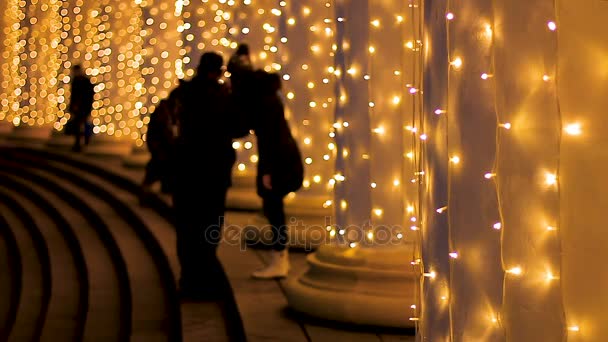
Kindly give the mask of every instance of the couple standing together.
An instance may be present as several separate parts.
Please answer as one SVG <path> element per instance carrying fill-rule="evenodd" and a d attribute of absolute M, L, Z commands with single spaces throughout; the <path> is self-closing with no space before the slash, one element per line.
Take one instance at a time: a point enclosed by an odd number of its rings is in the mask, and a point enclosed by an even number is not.
<path fill-rule="evenodd" d="M 236 161 L 236 153 L 232 146 L 233 139 L 245 137 L 252 129 L 256 134 L 259 158 L 256 181 L 258 195 L 262 198 L 264 214 L 272 227 L 273 234 L 271 262 L 264 268 L 253 273 L 255 278 L 268 279 L 286 276 L 289 268 L 287 253 L 287 230 L 283 202 L 283 198 L 290 192 L 297 190 L 301 187 L 304 173 L 300 153 L 284 115 L 284 105 L 280 95 L 281 79 L 278 74 L 253 69 L 247 46 L 242 43 L 228 63 L 228 70 L 231 74 L 229 86 L 219 82 L 223 72 L 223 57 L 217 53 L 207 52 L 202 55 L 195 77 L 191 80 L 183 83 L 174 91 L 179 99 L 178 121 L 179 127 L 175 148 L 175 179 L 172 185 L 173 203 L 176 219 L 178 256 L 181 263 L 180 292 L 183 297 L 194 299 L 215 299 L 226 291 L 227 282 L 221 265 L 217 257 L 217 249 L 221 240 L 227 191 L 231 184 L 232 169 Z"/>

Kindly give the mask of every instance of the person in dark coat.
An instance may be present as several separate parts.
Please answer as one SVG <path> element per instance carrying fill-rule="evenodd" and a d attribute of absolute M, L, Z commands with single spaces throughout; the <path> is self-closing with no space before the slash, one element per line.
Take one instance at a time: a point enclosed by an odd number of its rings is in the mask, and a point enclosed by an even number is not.
<path fill-rule="evenodd" d="M 184 82 L 178 91 L 181 107 L 177 116 L 179 123 L 179 131 L 175 148 L 175 176 L 173 194 L 173 205 L 176 217 L 177 241 L 177 250 L 181 268 L 179 284 L 181 297 L 194 300 L 207 300 L 221 297 L 228 285 L 222 268 L 216 253 L 221 237 L 227 191 L 231 184 L 231 175 L 233 166 L 236 160 L 236 153 L 232 147 L 233 139 L 247 134 L 248 130 L 240 130 L 239 120 L 231 109 L 230 93 L 227 86 L 218 82 L 222 73 L 223 59 L 218 53 L 208 52 L 202 55 L 196 76 L 190 81 Z"/>
<path fill-rule="evenodd" d="M 161 181 L 161 191 L 164 193 L 170 193 L 172 180 L 171 171 L 173 167 L 172 162 L 174 151 L 175 140 L 177 135 L 177 120 L 176 116 L 180 105 L 178 99 L 179 86 L 169 94 L 168 98 L 162 99 L 151 114 L 146 135 L 146 142 L 150 155 L 150 159 L 146 165 L 144 178 L 141 187 L 141 195 L 140 200 L 144 205 L 152 192 L 152 185 L 158 181 Z"/>
<path fill-rule="evenodd" d="M 75 141 L 72 149 L 75 151 L 81 151 L 81 137 L 84 136 L 84 142 L 86 146 L 89 142 L 90 132 L 86 132 L 88 122 L 90 117 L 94 100 L 94 86 L 90 80 L 85 74 L 80 65 L 76 64 L 72 68 L 71 96 L 70 98 L 69 111 L 72 117 L 70 119 L 72 122 L 72 131 L 75 137 Z"/>
<path fill-rule="evenodd" d="M 227 71 L 232 74 L 238 74 L 242 71 L 249 71 L 253 72 L 253 68 L 251 60 L 249 46 L 245 43 L 240 43 L 234 53 L 230 58 L 227 67 Z"/>
<path fill-rule="evenodd" d="M 292 134 L 284 113 L 284 106 L 280 95 L 281 85 L 281 79 L 278 74 L 261 71 L 256 71 L 257 85 L 257 103 L 255 110 L 254 129 L 257 139 L 259 158 L 256 183 L 258 195 L 263 199 L 263 212 L 272 227 L 273 235 L 271 261 L 266 267 L 253 273 L 253 277 L 260 279 L 282 278 L 287 276 L 289 266 L 287 245 L 288 241 L 288 229 L 285 216 L 283 199 L 288 193 L 296 191 L 302 186 L 304 172 L 301 154 Z"/>
<path fill-rule="evenodd" d="M 144 177 L 141 186 L 141 194 L 140 201 L 144 204 L 152 192 L 152 185 L 160 180 L 161 184 L 161 192 L 166 193 L 171 193 L 171 180 L 170 176 L 171 166 L 171 162 L 170 158 L 173 152 L 173 145 L 174 141 L 173 130 L 173 107 L 169 99 L 162 99 L 150 115 L 150 121 L 148 124 L 148 131 L 146 134 L 146 144 L 150 153 L 150 159 L 146 165 Z"/>
<path fill-rule="evenodd" d="M 227 70 L 230 74 L 230 88 L 235 109 L 240 111 L 243 120 L 248 120 L 242 124 L 250 127 L 253 125 L 250 121 L 253 117 L 250 104 L 253 103 L 256 92 L 256 72 L 254 71 L 250 55 L 249 46 L 244 43 L 240 43 L 237 48 L 230 58 L 227 65 Z"/>

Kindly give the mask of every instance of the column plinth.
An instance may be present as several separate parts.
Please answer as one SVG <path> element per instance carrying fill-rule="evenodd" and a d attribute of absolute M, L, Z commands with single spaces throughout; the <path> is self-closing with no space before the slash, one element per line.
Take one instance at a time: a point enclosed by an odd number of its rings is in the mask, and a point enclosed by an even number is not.
<path fill-rule="evenodd" d="M 333 245 L 324 245 L 307 257 L 309 269 L 299 277 L 288 280 L 286 291 L 290 307 L 296 311 L 320 318 L 354 324 L 403 328 L 413 328 L 415 321 L 409 320 L 413 315 L 407 314 L 414 311 L 410 307 L 416 302 L 415 297 L 417 290 L 417 277 L 408 261 L 413 256 L 413 245 L 405 245 L 390 247 L 370 247 L 352 248 Z"/>

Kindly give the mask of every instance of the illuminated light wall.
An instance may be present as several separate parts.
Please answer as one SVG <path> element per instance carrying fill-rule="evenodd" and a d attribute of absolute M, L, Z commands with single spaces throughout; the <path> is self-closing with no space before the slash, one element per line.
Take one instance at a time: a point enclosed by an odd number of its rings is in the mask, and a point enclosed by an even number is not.
<path fill-rule="evenodd" d="M 421 81 L 420 49 L 416 47 L 420 38 L 416 27 L 421 7 L 417 2 L 404 3 L 398 2 L 346 1 L 335 4 L 336 30 L 335 64 L 330 70 L 335 75 L 337 96 L 335 125 L 336 169 L 334 177 L 336 222 L 342 229 L 337 232 L 338 241 L 352 248 L 380 247 L 389 248 L 412 244 L 419 239 L 420 224 L 418 212 L 420 173 L 416 169 L 415 161 L 421 153 L 419 141 L 426 138 L 416 127 L 420 109 Z M 411 307 L 403 309 L 410 319 L 418 320 L 417 303 L 411 303 Z M 409 261 L 417 268 L 419 256 L 414 252 Z M 380 236 L 378 228 L 390 227 L 390 234 Z M 345 231 L 344 227 L 359 227 Z M 386 243 L 387 238 L 392 239 L 392 243 Z"/>
<path fill-rule="evenodd" d="M 367 82 L 369 89 L 369 112 L 371 132 L 371 154 L 370 158 L 371 172 L 371 194 L 374 225 L 394 226 L 398 225 L 405 229 L 401 232 L 411 241 L 417 233 L 409 227 L 418 225 L 416 215 L 408 215 L 407 228 L 403 223 L 407 206 L 415 206 L 417 190 L 417 183 L 410 180 L 416 175 L 408 153 L 415 151 L 412 139 L 404 140 L 404 136 L 410 138 L 415 109 L 414 104 L 419 94 L 420 89 L 418 68 L 414 63 L 416 56 L 419 52 L 419 43 L 414 31 L 415 27 L 417 9 L 409 6 L 417 6 L 417 2 L 398 2 L 385 0 L 373 3 L 370 7 L 369 31 L 370 35 L 367 50 L 369 57 L 367 73 L 359 74 L 359 66 L 353 65 L 347 71 L 348 75 L 362 77 Z"/>
<path fill-rule="evenodd" d="M 423 39 L 424 59 L 424 90 L 428 89 L 424 94 L 424 117 L 418 121 L 419 129 L 427 138 L 421 142 L 422 146 L 417 158 L 418 178 L 422 192 L 419 211 L 422 223 L 421 229 L 422 243 L 421 268 L 424 275 L 421 279 L 421 311 L 419 336 L 430 341 L 450 341 L 450 326 L 448 301 L 450 273 L 449 268 L 448 211 L 436 212 L 436 209 L 447 207 L 448 202 L 447 185 L 448 178 L 447 123 L 447 106 L 448 64 L 447 29 L 445 21 L 447 6 L 446 0 L 430 0 L 424 2 L 424 35 Z"/>
<path fill-rule="evenodd" d="M 27 71 L 27 76 L 22 106 L 24 113 L 19 117 L 24 124 L 33 125 L 40 125 L 53 122 L 57 109 L 57 74 L 60 63 L 61 21 L 59 12 L 61 5 L 61 1 L 55 0 L 40 1 L 37 6 L 33 3 L 27 6 L 26 20 L 32 25 L 36 25 L 38 29 L 29 31 L 26 48 L 26 52 L 29 56 L 30 66 Z"/>
<path fill-rule="evenodd" d="M 608 235 L 605 228 L 605 218 L 608 201 L 606 194 L 606 175 L 608 164 L 606 132 L 608 128 L 605 118 L 608 105 L 608 66 L 605 61 L 608 55 L 608 41 L 606 37 L 605 23 L 608 19 L 608 2 L 587 0 L 579 2 L 559 0 L 557 4 L 557 43 L 559 51 L 557 81 L 563 127 L 558 180 L 560 189 L 561 207 L 558 230 L 561 237 L 562 259 L 561 277 L 568 341 L 604 341 L 608 335 L 608 311 L 608 298 L 604 295 L 608 276 L 602 261 L 608 257 Z"/>
<path fill-rule="evenodd" d="M 330 199 L 331 180 L 335 152 L 334 135 L 335 87 L 334 76 L 330 69 L 334 62 L 334 53 L 333 49 L 335 30 L 334 9 L 330 1 L 305 4 L 298 1 L 288 1 L 285 10 L 285 32 L 281 37 L 281 55 L 283 64 L 284 86 L 284 93 L 293 131 L 301 149 L 306 167 L 306 177 L 304 181 L 304 193 L 322 195 Z"/>
<path fill-rule="evenodd" d="M 58 69 L 58 76 L 59 88 L 57 92 L 58 98 L 58 106 L 57 119 L 53 124 L 54 128 L 58 130 L 66 123 L 70 116 L 68 112 L 68 106 L 71 95 L 71 87 L 70 87 L 72 60 L 71 55 L 80 59 L 81 53 L 80 48 L 84 48 L 82 42 L 83 34 L 87 32 L 85 25 L 86 8 L 83 1 L 79 0 L 72 3 L 64 0 L 60 11 L 62 27 L 61 37 L 62 41 L 60 53 L 61 53 L 61 64 Z M 84 68 L 85 63 L 81 63 Z"/>
<path fill-rule="evenodd" d="M 495 181 L 498 187 L 499 209 L 502 214 L 501 243 L 504 277 L 503 313 L 501 319 L 508 340 L 561 340 L 565 333 L 564 324 L 564 314 L 561 301 L 560 270 L 559 201 L 559 187 L 557 180 L 560 154 L 561 120 L 556 87 L 557 60 L 558 56 L 557 33 L 548 24 L 557 20 L 553 1 L 537 1 L 533 3 L 521 1 L 504 1 L 496 5 L 495 61 L 496 107 L 499 128 L 509 123 L 510 129 L 499 129 L 496 173 Z M 545 329 L 536 329 L 541 321 Z"/>
<path fill-rule="evenodd" d="M 251 51 L 252 62 L 255 69 L 263 69 L 267 71 L 281 71 L 281 63 L 279 49 L 281 48 L 279 28 L 284 10 L 284 6 L 279 6 L 279 2 L 285 4 L 285 1 L 265 0 L 252 0 L 250 1 L 244 1 L 243 5 L 239 6 L 237 17 L 241 24 L 240 29 L 235 34 L 234 38 L 236 43 L 244 42 L 248 44 Z"/>
<path fill-rule="evenodd" d="M 146 5 L 142 7 L 145 33 L 143 53 L 145 57 L 141 72 L 144 82 L 147 87 L 148 96 L 144 97 L 145 101 L 143 105 L 149 113 L 153 112 L 161 100 L 168 97 L 169 93 L 177 86 L 177 61 L 181 60 L 177 43 L 181 39 L 178 29 L 181 13 L 177 11 L 174 0 L 148 0 Z M 143 133 L 147 133 L 147 125 L 150 116 L 144 116 L 142 120 L 138 122 L 136 127 Z M 142 135 L 143 141 L 146 135 Z"/>
<path fill-rule="evenodd" d="M 427 1 L 425 13 L 426 24 L 425 123 L 429 133 L 425 151 L 427 181 L 423 252 L 425 273 L 420 340 L 484 341 L 604 341 L 607 333 L 604 288 L 608 276 L 601 266 L 608 237 L 603 230 L 605 201 L 603 182 L 606 162 L 604 130 L 608 69 L 601 62 L 608 53 L 608 45 L 602 31 L 608 5 L 597 0 L 574 3 L 566 1 L 483 1 Z"/>
<path fill-rule="evenodd" d="M 499 96 L 496 84 L 504 79 L 500 72 L 511 68 L 495 70 L 494 62 L 498 52 L 493 44 L 495 36 L 500 40 L 502 28 L 494 28 L 493 4 L 485 1 L 472 1 L 465 3 L 451 2 L 443 23 L 447 28 L 447 73 L 448 80 L 446 113 L 435 119 L 447 121 L 446 138 L 448 161 L 448 199 L 447 206 L 448 228 L 450 274 L 449 291 L 444 295 L 449 296 L 452 337 L 456 340 L 479 340 L 498 341 L 504 338 L 504 331 L 500 327 L 500 322 L 507 322 L 506 318 L 500 316 L 503 303 L 508 303 L 510 293 L 502 294 L 506 286 L 520 287 L 519 279 L 504 271 L 501 264 L 501 252 L 505 251 L 505 245 L 501 243 L 501 232 L 508 233 L 520 228 L 519 223 L 512 222 L 507 218 L 526 217 L 523 213 L 515 214 L 506 207 L 519 199 L 505 197 L 503 193 L 497 193 L 502 181 L 523 170 L 510 169 L 497 155 L 506 151 L 507 134 L 515 132 L 500 124 L 508 122 L 510 113 L 497 111 L 496 101 Z M 482 296 L 470 296 L 469 293 L 480 293 Z M 525 232 L 530 227 L 521 226 Z"/>
<path fill-rule="evenodd" d="M 428 256 L 423 258 L 426 267 L 437 274 L 426 283 L 423 337 L 441 340 L 507 340 L 511 341 L 562 340 L 565 331 L 559 278 L 560 270 L 560 248 L 557 228 L 559 217 L 559 195 L 556 181 L 560 146 L 560 119 L 554 80 L 557 54 L 556 35 L 546 23 L 556 18 L 551 1 L 522 2 L 504 1 L 489 4 L 480 0 L 466 3 L 448 2 L 427 11 L 430 40 L 428 67 L 440 70 L 429 74 L 426 89 L 440 90 L 437 95 L 428 94 L 425 112 L 439 129 L 430 139 L 438 139 L 443 148 L 431 157 L 440 159 L 442 173 L 433 177 L 446 177 L 446 191 L 438 187 L 433 204 L 437 209 L 447 204 L 447 210 L 441 213 L 428 210 L 428 215 L 447 217 L 433 219 L 431 240 L 426 243 Z M 433 118 L 435 107 L 445 112 Z M 438 9 L 444 7 L 443 15 Z"/>
<path fill-rule="evenodd" d="M 27 67 L 21 65 L 21 61 L 28 57 L 25 49 L 27 32 L 30 30 L 26 27 L 22 27 L 21 22 L 26 19 L 25 11 L 19 4 L 19 0 L 12 0 L 5 2 L 6 9 L 3 14 L 3 29 L 4 37 L 2 55 L 2 85 L 3 91 L 0 95 L 2 110 L 0 117 L 14 124 L 20 124 L 20 116 L 23 112 L 21 105 L 25 83 Z"/>
<path fill-rule="evenodd" d="M 182 49 L 184 75 L 177 75 L 181 78 L 189 78 L 194 75 L 201 56 L 205 51 L 214 51 L 223 55 L 225 60 L 229 57 L 232 50 L 236 45 L 232 44 L 229 31 L 233 17 L 235 1 L 191 0 L 176 1 L 181 2 L 183 7 L 182 13 L 183 23 L 178 27 L 178 31 L 182 34 L 182 39 L 178 41 L 178 46 Z"/>
<path fill-rule="evenodd" d="M 71 97 L 71 69 L 74 64 L 81 64 L 85 72 L 90 75 L 93 69 L 95 74 L 95 80 L 98 84 L 95 88 L 96 93 L 102 92 L 95 95 L 95 116 L 99 116 L 99 110 L 103 105 L 103 101 L 99 100 L 105 85 L 103 81 L 105 74 L 111 70 L 106 70 L 109 66 L 101 65 L 101 61 L 95 62 L 93 58 L 99 56 L 99 50 L 103 47 L 101 59 L 107 64 L 109 57 L 104 55 L 109 44 L 109 36 L 107 40 L 104 33 L 98 33 L 106 28 L 99 27 L 103 15 L 100 15 L 100 3 L 96 1 L 85 2 L 81 0 L 77 0 L 72 3 L 64 0 L 61 12 L 63 26 L 62 39 L 63 50 L 61 56 L 62 64 L 59 69 L 59 79 L 60 87 L 58 91 L 59 99 L 59 111 L 57 115 L 57 120 L 54 124 L 54 128 L 60 130 L 70 117 L 68 108 Z"/>
<path fill-rule="evenodd" d="M 5 25 L 5 16 L 8 6 L 9 2 L 7 1 L 3 1 L 0 5 L 0 51 L 1 51 L 5 50 L 3 48 L 6 36 L 6 35 L 10 33 L 10 28 L 6 26 Z M 3 76 L 0 68 L 0 82 L 2 81 L 3 77 Z"/>
<path fill-rule="evenodd" d="M 6 3 L 6 9 L 4 13 L 5 33 L 2 68 L 4 91 L 0 98 L 2 105 L 4 118 L 16 125 L 23 124 L 31 126 L 53 122 L 57 111 L 57 72 L 60 62 L 58 49 L 60 45 L 61 21 L 59 12 L 62 2 L 58 0 L 47 0 L 28 4 L 24 2 L 10 1 Z M 27 60 L 32 63 L 27 69 L 20 62 Z M 32 30 L 31 26 L 36 26 L 37 30 Z"/>
<path fill-rule="evenodd" d="M 70 79 L 69 70 L 74 63 L 81 63 L 96 86 L 95 104 L 92 114 L 95 131 L 118 136 L 129 136 L 141 145 L 140 130 L 143 126 L 142 118 L 148 111 L 143 99 L 147 92 L 141 73 L 144 55 L 143 42 L 144 35 L 141 6 L 146 5 L 145 1 L 116 2 L 107 0 L 84 2 L 80 0 L 70 1 L 47 0 L 41 1 L 7 3 L 8 9 L 5 13 L 4 24 L 14 28 L 4 40 L 2 71 L 6 91 L 1 95 L 3 115 L 15 125 L 22 123 L 32 125 L 53 124 L 58 130 L 68 120 L 65 111 L 70 98 L 69 87 Z"/>
<path fill-rule="evenodd" d="M 111 73 L 105 73 L 110 76 L 109 81 L 103 83 L 104 87 L 100 101 L 104 101 L 104 106 L 98 109 L 99 121 L 94 119 L 94 123 L 100 131 L 118 137 L 127 136 L 133 139 L 139 139 L 138 125 L 140 127 L 144 116 L 147 112 L 147 107 L 143 107 L 144 101 L 143 97 L 147 92 L 146 85 L 142 76 L 140 66 L 144 64 L 144 55 L 143 42 L 145 35 L 144 25 L 142 15 L 141 1 L 116 3 L 112 1 L 110 5 L 106 5 L 105 10 L 111 21 L 107 22 L 102 18 L 103 25 L 109 26 L 112 37 L 103 37 L 109 40 L 109 49 L 98 51 L 98 56 L 110 56 Z M 95 78 L 96 68 L 91 71 Z M 102 57 L 102 66 L 105 64 Z"/>
<path fill-rule="evenodd" d="M 336 111 L 336 147 L 337 145 L 335 184 L 335 214 L 337 224 L 344 226 L 360 226 L 366 224 L 361 230 L 369 229 L 372 212 L 371 189 L 368 185 L 371 181 L 370 155 L 371 151 L 371 136 L 369 110 L 369 97 L 367 81 L 362 77 L 368 73 L 369 57 L 368 52 L 370 15 L 367 1 L 346 1 L 335 4 L 337 21 L 336 26 L 336 57 L 334 71 L 337 80 L 338 100 Z M 341 242 L 348 244 L 352 247 L 357 247 L 357 239 L 359 232 L 351 229 L 352 236 L 339 236 Z M 356 74 L 346 72 L 357 68 Z M 344 229 L 340 229 L 340 235 L 344 234 Z M 355 133 L 352 127 L 359 127 Z M 351 40 L 354 36 L 359 39 Z"/>

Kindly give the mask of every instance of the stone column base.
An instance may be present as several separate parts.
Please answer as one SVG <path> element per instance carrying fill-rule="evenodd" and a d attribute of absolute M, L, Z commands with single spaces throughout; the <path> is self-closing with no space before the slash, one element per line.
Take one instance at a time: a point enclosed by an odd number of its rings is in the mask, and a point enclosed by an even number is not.
<path fill-rule="evenodd" d="M 418 279 L 410 264 L 413 254 L 413 246 L 408 243 L 399 246 L 387 247 L 361 247 L 351 248 L 334 245 L 326 245 L 319 248 L 315 253 L 309 254 L 307 260 L 310 268 L 301 276 L 287 280 L 286 292 L 289 306 L 296 311 L 324 319 L 360 325 L 402 328 L 413 328 L 416 322 L 410 319 L 416 314 L 411 306 L 415 304 L 418 291 Z"/>

